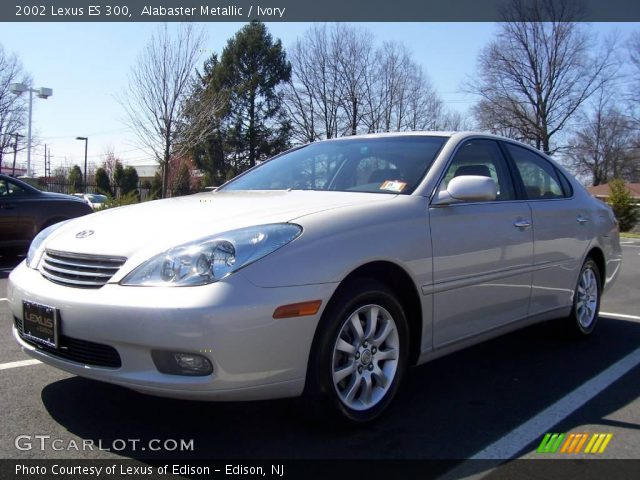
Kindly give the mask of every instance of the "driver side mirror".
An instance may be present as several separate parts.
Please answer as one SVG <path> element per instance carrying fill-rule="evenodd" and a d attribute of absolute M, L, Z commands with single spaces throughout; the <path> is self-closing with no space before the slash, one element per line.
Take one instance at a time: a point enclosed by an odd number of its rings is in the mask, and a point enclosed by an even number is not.
<path fill-rule="evenodd" d="M 447 205 L 460 202 L 476 202 L 495 201 L 497 194 L 497 189 L 495 181 L 489 177 L 470 175 L 461 175 L 450 180 L 446 189 L 439 192 L 434 198 L 433 205 Z"/>

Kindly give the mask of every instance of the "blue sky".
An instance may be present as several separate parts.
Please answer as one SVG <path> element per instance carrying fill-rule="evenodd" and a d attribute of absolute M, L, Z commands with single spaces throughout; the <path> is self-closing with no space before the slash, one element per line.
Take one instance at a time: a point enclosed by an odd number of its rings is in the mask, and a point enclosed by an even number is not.
<path fill-rule="evenodd" d="M 89 136 L 88 162 L 101 163 L 105 151 L 110 148 L 128 164 L 151 164 L 154 160 L 144 151 L 137 148 L 136 141 L 124 124 L 124 112 L 115 97 L 125 92 L 128 73 L 158 24 L 148 23 L 0 23 L 0 42 L 6 51 L 18 54 L 26 70 L 31 73 L 35 87 L 45 86 L 54 89 L 54 95 L 47 100 L 34 99 L 34 133 L 52 149 L 52 165 L 84 163 L 84 142 L 75 140 L 76 136 Z M 460 91 L 461 83 L 474 73 L 479 50 L 492 39 L 497 29 L 496 23 L 367 23 L 359 25 L 371 30 L 378 42 L 393 40 L 404 43 L 412 52 L 416 62 L 422 65 L 447 107 L 465 112 L 474 99 Z M 207 35 L 206 50 L 220 52 L 228 40 L 244 24 L 238 23 L 203 23 L 202 27 Z M 311 25 L 306 23 L 268 23 L 268 28 L 274 36 L 280 38 L 286 49 Z M 602 36 L 615 29 L 624 37 L 640 27 L 638 23 L 619 24 L 593 24 L 589 26 L 596 35 Z M 32 151 L 32 160 L 36 174 L 43 174 L 43 146 Z M 26 160 L 26 155 L 18 155 L 18 163 Z M 203 52 L 202 61 L 209 55 Z"/>

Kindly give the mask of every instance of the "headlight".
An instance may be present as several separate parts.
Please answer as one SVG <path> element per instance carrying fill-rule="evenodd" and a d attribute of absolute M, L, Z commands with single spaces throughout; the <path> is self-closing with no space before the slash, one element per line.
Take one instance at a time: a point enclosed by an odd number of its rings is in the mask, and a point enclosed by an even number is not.
<path fill-rule="evenodd" d="M 211 238 L 203 239 L 173 248 L 150 259 L 135 269 L 120 282 L 122 285 L 143 286 L 192 286 L 208 284 L 217 281 L 284 246 L 300 235 L 302 228 L 294 224 L 269 224 L 230 231 Z"/>
<path fill-rule="evenodd" d="M 68 222 L 68 219 L 50 226 L 42 230 L 32 241 L 29 248 L 26 261 L 27 266 L 31 268 L 36 269 L 42 255 L 44 249 L 43 244 L 47 237 L 59 228 Z"/>

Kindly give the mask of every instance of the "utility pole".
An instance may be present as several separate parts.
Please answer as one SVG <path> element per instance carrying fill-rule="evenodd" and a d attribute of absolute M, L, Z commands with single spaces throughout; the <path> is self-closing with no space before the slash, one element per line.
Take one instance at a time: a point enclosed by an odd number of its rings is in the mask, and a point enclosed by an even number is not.
<path fill-rule="evenodd" d="M 76 137 L 76 140 L 83 140 L 85 143 L 85 150 L 84 169 L 84 193 L 87 193 L 87 159 L 88 137 Z"/>

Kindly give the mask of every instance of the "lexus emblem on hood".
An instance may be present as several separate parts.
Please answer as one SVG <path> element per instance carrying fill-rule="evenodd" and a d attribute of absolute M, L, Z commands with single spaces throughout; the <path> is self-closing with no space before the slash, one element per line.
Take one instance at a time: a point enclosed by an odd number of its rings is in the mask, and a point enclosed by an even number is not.
<path fill-rule="evenodd" d="M 94 231 L 92 230 L 84 230 L 79 232 L 74 236 L 79 239 L 80 239 L 88 237 L 94 234 Z"/>

